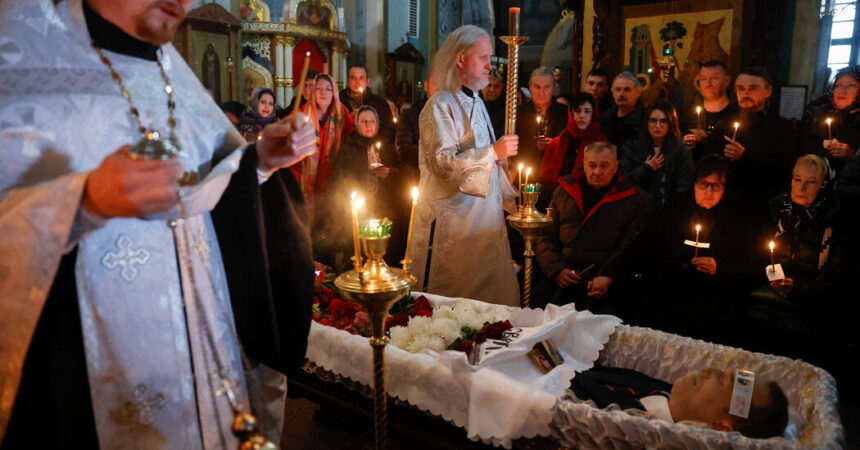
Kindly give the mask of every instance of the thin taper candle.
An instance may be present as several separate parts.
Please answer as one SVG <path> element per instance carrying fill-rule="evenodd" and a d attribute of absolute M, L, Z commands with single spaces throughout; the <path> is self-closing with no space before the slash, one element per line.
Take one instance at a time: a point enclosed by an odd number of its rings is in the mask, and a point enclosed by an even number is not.
<path fill-rule="evenodd" d="M 694 253 L 694 258 L 698 257 L 697 256 L 699 245 L 699 240 L 700 224 L 696 224 L 696 243 Z"/>
<path fill-rule="evenodd" d="M 532 169 L 530 167 L 526 169 L 525 179 L 525 183 L 526 191 L 527 191 L 528 182 L 528 178 L 530 174 Z"/>
<path fill-rule="evenodd" d="M 301 74 L 297 90 L 296 97 L 297 100 L 294 106 L 293 110 L 290 115 L 295 115 L 298 111 L 301 104 L 301 99 L 303 95 L 304 86 L 309 66 L 310 58 L 310 52 L 308 51 L 304 60 Z"/>
<path fill-rule="evenodd" d="M 775 271 L 774 249 L 774 241 L 770 241 L 769 245 L 771 256 L 772 263 L 771 268 L 771 272 L 774 273 Z"/>
<path fill-rule="evenodd" d="M 524 164 L 519 164 L 518 169 L 519 178 L 518 181 L 519 201 L 519 205 L 521 206 L 523 201 L 522 197 L 523 187 L 522 183 L 523 179 L 522 177 Z"/>
<path fill-rule="evenodd" d="M 404 268 L 408 268 L 409 263 L 411 262 L 410 255 L 412 236 L 414 219 L 415 211 L 417 203 L 418 195 L 418 190 L 417 186 L 413 186 L 411 194 L 412 194 L 412 204 L 408 230 L 407 239 L 406 253 L 404 259 Z"/>
<path fill-rule="evenodd" d="M 700 121 L 701 106 L 697 106 L 696 108 L 697 118 L 697 129 L 701 129 L 701 119 Z"/>
<path fill-rule="evenodd" d="M 826 122 L 828 130 L 828 140 L 832 140 L 831 129 L 831 124 L 832 120 L 829 116 L 826 120 Z"/>
<path fill-rule="evenodd" d="M 354 268 L 356 272 L 361 272 L 361 259 L 359 239 L 359 225 L 357 212 L 364 202 L 363 198 L 356 199 L 357 195 L 354 191 L 351 196 L 352 200 L 353 225 L 354 245 Z"/>
<path fill-rule="evenodd" d="M 734 122 L 734 133 L 732 139 L 733 142 L 735 142 L 738 129 L 740 124 L 738 123 L 740 122 Z"/>

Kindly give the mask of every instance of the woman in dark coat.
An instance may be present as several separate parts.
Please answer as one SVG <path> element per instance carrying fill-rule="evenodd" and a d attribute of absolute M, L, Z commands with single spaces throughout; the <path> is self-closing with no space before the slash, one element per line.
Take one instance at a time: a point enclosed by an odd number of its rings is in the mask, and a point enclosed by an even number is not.
<path fill-rule="evenodd" d="M 620 165 L 622 170 L 629 175 L 632 181 L 650 195 L 654 214 L 661 209 L 669 197 L 690 190 L 693 165 L 691 152 L 684 144 L 681 136 L 677 114 L 673 106 L 665 100 L 659 100 L 648 108 L 644 116 L 645 123 L 640 127 L 638 139 L 627 141 L 620 149 Z"/>
<path fill-rule="evenodd" d="M 275 109 L 275 94 L 271 89 L 265 88 L 261 88 L 254 96 L 253 103 L 250 108 L 245 111 L 239 121 L 238 130 L 242 133 L 246 140 L 250 141 L 256 139 L 262 131 L 264 127 L 278 120 L 274 113 Z"/>
<path fill-rule="evenodd" d="M 832 85 L 828 86 L 827 95 L 821 102 L 814 102 L 806 108 L 800 125 L 801 139 L 801 154 L 811 153 L 826 157 L 831 167 L 838 173 L 847 162 L 853 158 L 860 145 L 860 87 L 860 66 L 847 66 L 838 71 Z M 832 119 L 828 128 L 827 118 Z"/>
<path fill-rule="evenodd" d="M 729 186 L 729 165 L 722 157 L 712 155 L 702 158 L 693 170 L 693 191 L 673 197 L 638 237 L 625 260 L 628 268 L 637 267 L 646 288 L 637 291 L 650 293 L 639 298 L 641 324 L 684 335 L 724 343 L 733 341 L 725 322 L 738 313 L 744 295 L 751 291 L 760 269 L 749 251 L 758 236 L 741 199 L 731 193 Z"/>
<path fill-rule="evenodd" d="M 336 248 L 335 252 L 344 252 L 348 255 L 352 251 L 351 212 L 348 207 L 350 195 L 354 192 L 365 199 L 362 217 L 373 218 L 388 218 L 394 222 L 388 251 L 386 257 L 391 259 L 390 263 L 397 263 L 403 256 L 401 241 L 405 242 L 405 236 L 400 236 L 404 227 L 400 219 L 401 205 L 406 199 L 406 193 L 400 193 L 398 189 L 398 173 L 395 148 L 379 136 L 379 121 L 377 113 L 373 107 L 365 105 L 358 109 L 355 116 L 356 130 L 344 140 L 333 161 L 330 182 L 329 209 L 331 213 L 328 226 L 332 227 Z"/>

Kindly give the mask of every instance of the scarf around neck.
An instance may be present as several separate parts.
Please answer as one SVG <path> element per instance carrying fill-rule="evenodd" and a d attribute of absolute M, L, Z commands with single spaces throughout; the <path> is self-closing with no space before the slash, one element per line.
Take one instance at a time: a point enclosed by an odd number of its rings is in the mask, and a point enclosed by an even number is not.
<path fill-rule="evenodd" d="M 586 146 L 593 142 L 605 141 L 608 139 L 600 132 L 599 112 L 595 104 L 594 114 L 591 122 L 586 129 L 580 131 L 574 120 L 570 108 L 567 108 L 568 119 L 566 129 L 549 143 L 542 160 L 539 173 L 539 182 L 546 187 L 553 185 L 556 179 L 567 174 L 561 174 L 565 156 L 572 141 L 578 140 L 580 144 L 577 150 L 576 160 L 574 164 L 574 171 L 583 165 L 583 151 Z"/>

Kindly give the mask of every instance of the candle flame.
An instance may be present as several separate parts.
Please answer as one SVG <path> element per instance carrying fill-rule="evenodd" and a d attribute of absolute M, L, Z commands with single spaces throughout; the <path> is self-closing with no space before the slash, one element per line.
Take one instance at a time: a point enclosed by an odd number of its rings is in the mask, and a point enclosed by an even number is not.
<path fill-rule="evenodd" d="M 306 57 L 310 57 L 311 53 L 312 52 L 308 51 L 306 53 Z"/>
<path fill-rule="evenodd" d="M 413 201 L 413 202 L 417 202 L 418 196 L 419 191 L 417 186 L 414 186 L 412 189 L 411 193 Z"/>
<path fill-rule="evenodd" d="M 351 200 L 354 202 L 356 200 L 357 196 L 357 192 L 353 191 L 350 196 Z"/>
<path fill-rule="evenodd" d="M 363 87 L 359 87 L 359 92 L 362 93 L 363 93 Z"/>
<path fill-rule="evenodd" d="M 697 224 L 695 228 L 696 228 L 696 229 L 697 234 L 700 230 L 701 229 L 700 224 Z"/>
<path fill-rule="evenodd" d="M 524 164 L 520 163 L 522 164 L 519 164 L 518 169 L 520 171 L 522 171 L 524 167 Z"/>
<path fill-rule="evenodd" d="M 378 141 L 376 144 L 377 149 L 379 149 L 381 146 L 381 142 Z"/>
<path fill-rule="evenodd" d="M 395 124 L 396 124 L 398 120 L 397 117 L 394 117 L 393 120 Z"/>
<path fill-rule="evenodd" d="M 826 122 L 829 126 L 830 125 L 832 120 L 829 116 L 826 120 Z"/>
<path fill-rule="evenodd" d="M 528 169 L 527 167 L 526 173 L 527 178 L 530 174 L 532 170 L 530 167 Z"/>
<path fill-rule="evenodd" d="M 701 107 L 699 106 L 697 106 L 696 109 L 697 114 L 699 114 L 701 111 Z"/>
<path fill-rule="evenodd" d="M 734 122 L 734 128 L 737 130 L 738 129 L 740 124 L 738 123 L 740 122 Z"/>
<path fill-rule="evenodd" d="M 364 197 L 356 199 L 353 205 L 353 211 L 355 212 L 362 207 L 365 201 Z"/>
<path fill-rule="evenodd" d="M 770 241 L 769 243 L 769 247 L 772 252 L 774 249 L 774 241 Z"/>
<path fill-rule="evenodd" d="M 539 115 L 537 118 L 537 122 L 539 125 L 541 121 L 541 117 Z"/>

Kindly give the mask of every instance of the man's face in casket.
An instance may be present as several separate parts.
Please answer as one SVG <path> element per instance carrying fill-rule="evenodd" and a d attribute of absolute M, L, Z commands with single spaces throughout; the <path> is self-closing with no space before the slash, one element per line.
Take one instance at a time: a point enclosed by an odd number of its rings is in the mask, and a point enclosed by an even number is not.
<path fill-rule="evenodd" d="M 733 390 L 735 370 L 721 370 L 713 368 L 706 368 L 696 372 L 692 372 L 677 379 L 672 389 L 669 405 L 672 416 L 675 421 L 690 420 L 707 423 L 711 428 L 726 431 L 733 431 L 733 422 L 729 412 Z M 757 382 L 751 402 L 758 405 L 770 402 L 763 390 Z"/>

